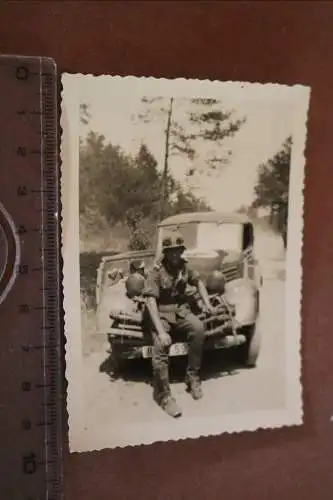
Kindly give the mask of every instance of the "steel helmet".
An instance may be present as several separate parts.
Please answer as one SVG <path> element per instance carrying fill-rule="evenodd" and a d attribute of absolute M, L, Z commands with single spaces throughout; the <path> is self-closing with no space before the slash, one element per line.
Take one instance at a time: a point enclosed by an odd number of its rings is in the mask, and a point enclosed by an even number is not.
<path fill-rule="evenodd" d="M 145 279 L 142 275 L 137 272 L 128 276 L 125 283 L 126 291 L 129 298 L 134 298 L 135 296 L 139 296 L 142 294 L 144 287 L 145 283 Z"/>
<path fill-rule="evenodd" d="M 218 270 L 215 270 L 210 273 L 208 277 L 207 276 L 206 286 L 208 293 L 213 294 L 220 294 L 224 293 L 225 289 L 225 280 L 224 276 L 222 272 Z"/>
<path fill-rule="evenodd" d="M 165 235 L 162 241 L 162 249 L 163 251 L 168 249 L 179 248 L 183 250 L 185 250 L 184 238 L 183 237 L 178 231 L 170 231 L 169 233 Z"/>

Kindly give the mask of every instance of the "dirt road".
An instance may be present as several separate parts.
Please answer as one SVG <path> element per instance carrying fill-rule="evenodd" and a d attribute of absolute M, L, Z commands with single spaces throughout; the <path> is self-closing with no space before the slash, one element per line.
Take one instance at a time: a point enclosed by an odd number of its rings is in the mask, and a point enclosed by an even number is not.
<path fill-rule="evenodd" d="M 196 417 L 215 416 L 277 409 L 283 406 L 285 394 L 284 365 L 285 349 L 283 331 L 284 309 L 284 280 L 283 261 L 270 259 L 264 262 L 264 282 L 261 305 L 263 337 L 261 354 L 256 368 L 248 370 L 228 366 L 227 352 L 218 351 L 212 354 L 205 355 L 202 371 L 204 398 L 196 402 L 185 392 L 183 380 L 186 360 L 174 360 L 171 365 L 172 381 L 172 391 L 183 411 L 184 416 Z M 150 363 L 141 361 L 130 364 L 123 378 L 113 380 L 107 372 L 107 364 L 106 346 L 96 339 L 84 357 L 84 386 L 86 406 L 86 425 L 90 431 L 121 424 L 147 422 L 157 422 L 169 419 L 153 401 L 152 396 Z"/>

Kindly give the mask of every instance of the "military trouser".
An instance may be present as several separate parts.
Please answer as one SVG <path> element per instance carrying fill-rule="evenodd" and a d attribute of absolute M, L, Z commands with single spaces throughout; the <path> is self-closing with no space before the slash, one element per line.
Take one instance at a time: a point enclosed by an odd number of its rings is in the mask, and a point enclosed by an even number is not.
<path fill-rule="evenodd" d="M 170 334 L 171 327 L 175 331 L 181 331 L 186 334 L 188 345 L 188 355 L 187 376 L 190 378 L 198 375 L 201 367 L 203 349 L 204 335 L 204 327 L 202 322 L 192 313 L 188 313 L 183 318 L 177 318 L 176 323 L 171 323 L 162 317 L 162 323 L 167 334 Z M 156 400 L 160 403 L 171 395 L 169 380 L 169 347 L 162 346 L 156 333 L 152 331 L 153 343 L 152 363 L 154 380 L 154 395 Z"/>

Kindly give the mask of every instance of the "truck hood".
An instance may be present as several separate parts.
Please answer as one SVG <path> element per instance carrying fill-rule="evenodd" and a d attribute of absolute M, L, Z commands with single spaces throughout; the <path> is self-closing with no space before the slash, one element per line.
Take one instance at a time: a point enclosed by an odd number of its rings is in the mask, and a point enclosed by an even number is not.
<path fill-rule="evenodd" d="M 110 312 L 122 311 L 131 314 L 136 305 L 126 296 L 125 279 L 120 279 L 103 287 L 103 291 L 99 305 L 97 309 L 97 317 L 98 331 L 106 333 L 110 326 Z M 208 276 L 213 270 L 220 269 L 226 266 L 236 265 L 242 257 L 242 252 L 228 251 L 224 250 L 208 251 L 198 248 L 186 250 L 183 255 L 187 262 L 192 266 L 200 273 L 201 278 L 205 283 Z M 117 262 L 123 263 L 134 257 L 138 258 L 139 256 L 146 261 L 150 261 L 155 256 L 154 252 L 127 252 L 129 253 L 119 254 L 108 260 L 112 267 Z"/>
<path fill-rule="evenodd" d="M 100 333 L 106 333 L 109 329 L 112 321 L 110 318 L 110 313 L 117 313 L 122 312 L 130 315 L 135 313 L 136 307 L 133 301 L 126 296 L 125 279 L 121 279 L 120 281 L 105 288 L 104 292 L 102 295 L 101 300 L 97 308 L 97 313 L 96 317 L 97 321 L 97 331 Z"/>
<path fill-rule="evenodd" d="M 155 251 L 151 249 L 147 249 L 149 250 L 133 251 L 129 251 L 115 254 L 111 256 L 106 256 L 101 259 L 105 262 L 107 262 L 114 263 L 118 261 L 127 260 L 140 259 L 144 260 L 146 259 L 150 259 L 155 256 Z"/>
<path fill-rule="evenodd" d="M 102 258 L 97 271 L 97 287 L 104 290 L 104 287 L 108 287 L 116 283 L 109 282 L 108 273 L 116 269 L 121 269 L 125 276 L 128 274 L 129 270 L 130 261 L 139 259 L 144 261 L 148 268 L 154 261 L 155 253 L 153 250 L 146 250 L 144 251 L 136 251 L 120 253 L 112 256 L 106 256 L 102 257 Z"/>

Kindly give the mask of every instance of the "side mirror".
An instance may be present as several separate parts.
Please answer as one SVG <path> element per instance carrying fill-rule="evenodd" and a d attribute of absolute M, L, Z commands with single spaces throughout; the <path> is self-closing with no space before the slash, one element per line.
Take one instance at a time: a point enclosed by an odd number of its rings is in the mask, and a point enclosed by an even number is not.
<path fill-rule="evenodd" d="M 108 277 L 110 280 L 114 280 L 116 278 L 117 274 L 117 270 L 115 269 L 113 270 L 108 272 Z"/>
<path fill-rule="evenodd" d="M 115 280 L 119 275 L 119 278 L 123 278 L 124 276 L 123 270 L 121 269 L 117 269 L 117 268 L 108 272 L 108 278 L 111 280 Z"/>

